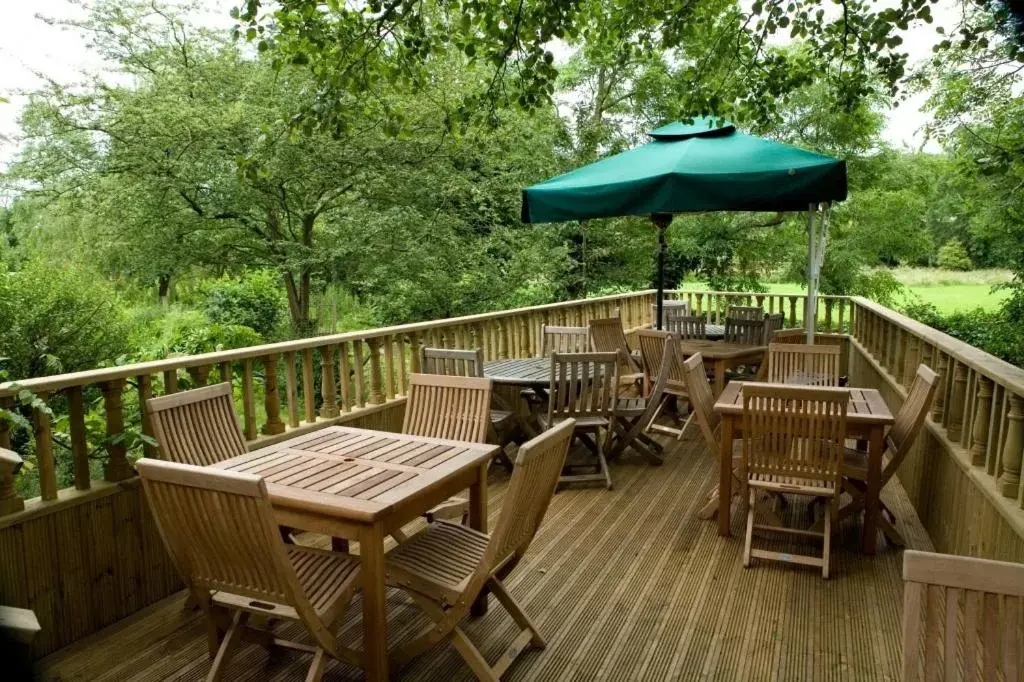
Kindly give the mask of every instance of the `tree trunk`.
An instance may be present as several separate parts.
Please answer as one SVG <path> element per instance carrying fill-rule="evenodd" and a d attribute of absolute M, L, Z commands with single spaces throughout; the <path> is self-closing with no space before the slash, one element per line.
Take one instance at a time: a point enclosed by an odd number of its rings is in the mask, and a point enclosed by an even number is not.
<path fill-rule="evenodd" d="M 286 287 L 290 314 L 293 327 L 298 335 L 309 335 L 313 330 L 313 325 L 310 317 L 311 269 L 308 264 L 303 264 L 296 273 L 288 272 L 284 273 L 284 281 Z M 302 246 L 308 249 L 313 249 L 313 232 L 317 215 L 311 212 L 302 216 L 302 229 L 301 240 Z"/>
<path fill-rule="evenodd" d="M 159 275 L 158 280 L 158 298 L 159 302 L 162 307 L 167 307 L 169 304 L 171 281 L 170 275 Z"/>

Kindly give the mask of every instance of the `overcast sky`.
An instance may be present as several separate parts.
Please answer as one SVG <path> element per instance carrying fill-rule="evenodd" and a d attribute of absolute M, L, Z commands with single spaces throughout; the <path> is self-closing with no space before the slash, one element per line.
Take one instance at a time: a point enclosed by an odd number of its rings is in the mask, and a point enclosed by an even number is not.
<path fill-rule="evenodd" d="M 11 103 L 0 103 L 0 170 L 16 151 L 17 119 L 25 98 L 12 93 L 37 87 L 40 82 L 38 72 L 60 81 L 73 81 L 83 68 L 97 71 L 103 63 L 88 47 L 83 37 L 47 24 L 38 19 L 37 14 L 54 18 L 75 18 L 80 10 L 65 0 L 0 0 L 0 95 L 9 99 Z M 884 136 L 891 144 L 918 147 L 922 141 L 919 129 L 928 119 L 919 109 L 925 97 L 918 96 L 890 111 Z M 926 58 L 931 52 L 931 47 L 938 39 L 932 26 L 919 26 L 911 29 L 903 38 L 913 61 Z M 202 0 L 206 10 L 202 20 L 215 26 L 230 27 L 233 23 L 227 13 L 235 0 Z M 947 24 L 956 10 L 956 0 L 940 0 L 933 10 L 936 16 L 936 25 Z"/>

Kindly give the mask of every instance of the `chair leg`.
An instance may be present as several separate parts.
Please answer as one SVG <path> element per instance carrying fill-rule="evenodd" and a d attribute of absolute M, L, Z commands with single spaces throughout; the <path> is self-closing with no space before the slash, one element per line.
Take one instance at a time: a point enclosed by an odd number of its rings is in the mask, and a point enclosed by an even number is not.
<path fill-rule="evenodd" d="M 313 657 L 313 660 L 306 677 L 306 682 L 320 682 L 323 675 L 325 664 L 325 653 L 323 649 L 318 648 Z"/>
<path fill-rule="evenodd" d="M 752 489 L 749 492 L 747 515 L 747 520 L 743 558 L 743 567 L 749 567 L 751 563 L 751 549 L 755 509 L 754 498 L 756 491 Z"/>
<path fill-rule="evenodd" d="M 233 616 L 231 624 L 222 640 L 207 678 L 207 682 L 219 682 L 229 661 L 242 637 L 242 633 L 249 614 L 241 611 L 236 611 Z"/>
<path fill-rule="evenodd" d="M 692 410 L 691 410 L 678 433 L 676 437 L 677 440 L 682 440 L 683 436 L 693 419 L 694 414 Z"/>
<path fill-rule="evenodd" d="M 826 505 L 824 512 L 824 531 L 823 546 L 822 569 L 822 575 L 823 579 L 829 579 L 830 561 L 831 529 L 831 517 L 833 505 L 831 501 Z"/>
<path fill-rule="evenodd" d="M 706 503 L 698 512 L 697 516 L 702 520 L 710 520 L 716 517 L 718 512 L 719 496 L 717 485 L 710 494 Z"/>
<path fill-rule="evenodd" d="M 606 487 L 608 490 L 612 490 L 613 486 L 607 461 L 604 454 L 604 439 L 599 432 L 596 436 L 597 444 L 597 455 L 599 462 L 601 472 L 603 475 L 606 483 Z"/>
<path fill-rule="evenodd" d="M 901 535 L 893 524 L 886 518 L 884 514 L 879 514 L 878 521 L 878 525 L 885 535 L 888 541 L 893 545 L 897 547 L 905 547 L 905 542 Z"/>
<path fill-rule="evenodd" d="M 509 613 L 513 619 L 522 629 L 530 632 L 532 636 L 530 642 L 535 647 L 542 649 L 546 647 L 546 642 L 535 625 L 510 594 L 500 580 L 492 577 L 488 582 L 493 594 Z"/>
<path fill-rule="evenodd" d="M 448 637 L 458 652 L 481 682 L 499 682 L 499 677 L 495 675 L 490 666 L 476 647 L 469 639 L 460 627 L 455 627 Z"/>

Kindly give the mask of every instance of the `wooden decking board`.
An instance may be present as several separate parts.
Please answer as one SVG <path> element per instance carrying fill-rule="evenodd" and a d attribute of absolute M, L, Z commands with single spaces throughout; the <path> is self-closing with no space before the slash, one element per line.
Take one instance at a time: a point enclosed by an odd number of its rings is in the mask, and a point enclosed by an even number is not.
<path fill-rule="evenodd" d="M 503 680 L 734 680 L 896 680 L 898 671 L 902 592 L 901 553 L 883 544 L 874 558 L 858 554 L 858 522 L 849 520 L 834 538 L 832 579 L 823 582 L 817 570 L 758 561 L 747 571 L 741 565 L 743 517 L 734 514 L 732 539 L 718 538 L 715 523 L 697 520 L 695 513 L 716 481 L 717 467 L 695 436 L 681 443 L 667 440 L 666 464 L 655 469 L 632 457 L 612 466 L 616 489 L 573 487 L 559 492 L 531 549 L 507 584 L 547 637 L 549 648 L 522 655 Z M 209 669 L 203 622 L 197 612 L 182 612 L 178 596 L 51 656 L 39 664 L 43 679 L 82 680 L 202 680 Z M 270 660 L 262 648 L 244 646 L 228 671 L 233 680 L 302 680 L 310 657 L 289 653 Z M 473 680 L 472 675 L 451 648 L 441 644 L 399 672 L 397 680 Z M 487 615 L 464 625 L 468 633 L 492 661 L 514 637 L 512 622 L 494 600 Z M 424 622 L 404 594 L 389 594 L 389 637 L 398 641 L 411 636 Z M 902 490 L 887 491 L 886 502 L 894 511 L 910 547 L 932 549 Z M 496 466 L 491 472 L 490 515 L 496 519 L 507 484 L 507 474 Z M 343 640 L 358 641 L 360 604 L 357 597 L 340 632 Z M 362 677 L 355 668 L 332 662 L 325 679 L 352 680 Z M 760 543 L 767 548 L 793 548 L 792 541 L 765 536 Z M 799 544 L 801 550 L 819 551 L 819 544 Z M 795 506 L 789 514 L 807 514 Z"/>

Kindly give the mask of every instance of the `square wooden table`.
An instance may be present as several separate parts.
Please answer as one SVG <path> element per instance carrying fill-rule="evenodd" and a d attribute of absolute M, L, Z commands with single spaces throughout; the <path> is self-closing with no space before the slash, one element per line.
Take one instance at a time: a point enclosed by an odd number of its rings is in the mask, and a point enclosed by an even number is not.
<path fill-rule="evenodd" d="M 847 437 L 867 440 L 869 445 L 868 456 L 866 507 L 862 539 L 862 551 L 868 554 L 875 554 L 877 542 L 877 524 L 885 427 L 892 424 L 894 419 L 880 392 L 874 389 L 848 388 L 850 395 L 847 414 Z M 743 394 L 742 389 L 746 382 L 733 381 L 728 384 L 713 406 L 722 416 L 720 455 L 719 508 L 718 514 L 719 536 L 730 537 L 731 522 L 730 511 L 732 496 L 732 441 L 742 435 Z"/>
<path fill-rule="evenodd" d="M 451 496 L 469 487 L 471 528 L 487 532 L 487 467 L 498 446 L 419 437 L 340 426 L 331 426 L 220 462 L 215 467 L 264 476 L 278 524 L 359 542 L 363 596 L 364 668 L 368 680 L 388 680 L 385 597 L 384 537 Z M 486 611 L 486 596 L 473 607 L 475 615 Z"/>
<path fill-rule="evenodd" d="M 713 393 L 716 398 L 722 394 L 726 386 L 725 381 L 726 371 L 737 366 L 758 363 L 763 361 L 767 346 L 760 345 L 756 346 L 718 341 L 702 340 L 682 340 L 679 345 L 681 353 L 687 358 L 697 353 L 701 353 L 706 365 L 710 365 L 713 369 L 714 374 Z"/>

